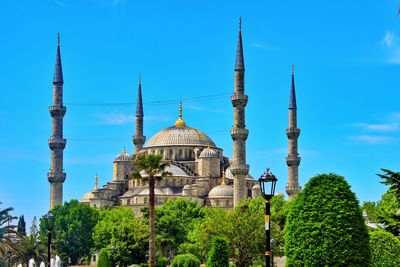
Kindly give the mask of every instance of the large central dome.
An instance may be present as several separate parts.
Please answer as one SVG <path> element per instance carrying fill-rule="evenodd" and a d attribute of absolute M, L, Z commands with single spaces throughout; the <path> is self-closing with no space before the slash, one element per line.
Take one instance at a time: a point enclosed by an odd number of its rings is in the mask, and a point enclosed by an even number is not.
<path fill-rule="evenodd" d="M 215 143 L 204 133 L 194 128 L 186 126 L 173 126 L 166 129 L 160 131 L 156 134 L 149 140 L 145 146 L 147 148 L 155 147 L 172 146 L 202 146 L 200 147 L 208 146 L 215 147 Z"/>

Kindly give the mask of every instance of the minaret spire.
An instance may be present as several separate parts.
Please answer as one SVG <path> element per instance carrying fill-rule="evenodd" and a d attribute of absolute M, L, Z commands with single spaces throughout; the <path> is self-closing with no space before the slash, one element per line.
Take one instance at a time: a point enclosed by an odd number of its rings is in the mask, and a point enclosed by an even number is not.
<path fill-rule="evenodd" d="M 231 100 L 234 110 L 234 125 L 231 131 L 231 135 L 234 144 L 233 151 L 233 157 L 231 167 L 231 172 L 233 176 L 234 184 L 234 206 L 237 206 L 243 199 L 247 198 L 246 176 L 249 170 L 249 166 L 246 162 L 246 142 L 248 135 L 248 131 L 245 127 L 245 107 L 247 104 L 248 96 L 244 94 L 244 72 L 245 74 L 243 51 L 241 28 L 242 26 L 240 17 L 239 24 L 239 35 L 236 53 L 234 94 L 231 96 Z"/>
<path fill-rule="evenodd" d="M 142 99 L 142 89 L 141 91 L 142 79 L 140 72 L 138 78 L 139 82 L 137 99 L 136 112 L 136 130 L 135 135 L 132 136 L 132 140 L 135 146 L 135 151 L 136 153 L 141 150 L 146 139 L 146 138 L 143 134 L 143 116 L 144 118 Z"/>
<path fill-rule="evenodd" d="M 297 110 L 295 89 L 294 74 L 294 65 L 292 65 L 292 76 L 290 93 L 289 106 L 289 128 L 286 129 L 286 133 L 289 140 L 289 144 L 288 155 L 286 158 L 286 162 L 288 166 L 288 184 L 286 187 L 286 191 L 290 200 L 301 191 L 298 180 L 298 167 L 300 163 L 301 159 L 298 153 L 298 138 L 300 134 L 300 129 L 297 128 Z"/>
<path fill-rule="evenodd" d="M 61 60 L 60 43 L 60 36 L 58 32 L 58 43 L 56 55 L 56 59 L 53 80 L 53 105 L 49 107 L 49 109 L 52 119 L 52 134 L 48 142 L 51 152 L 51 163 L 50 170 L 48 173 L 48 179 L 50 183 L 50 209 L 51 209 L 58 205 L 62 205 L 63 197 L 63 183 L 66 178 L 66 174 L 63 168 L 63 151 L 66 145 L 66 139 L 63 138 L 63 118 L 66 112 L 66 108 L 63 104 L 63 76 Z"/>

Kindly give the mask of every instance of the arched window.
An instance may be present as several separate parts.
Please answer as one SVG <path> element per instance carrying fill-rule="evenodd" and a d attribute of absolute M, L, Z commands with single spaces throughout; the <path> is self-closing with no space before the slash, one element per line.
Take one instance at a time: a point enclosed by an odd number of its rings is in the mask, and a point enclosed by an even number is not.
<path fill-rule="evenodd" d="M 127 201 L 127 205 L 130 205 L 131 203 L 131 199 L 128 199 Z"/>
<path fill-rule="evenodd" d="M 173 151 L 171 148 L 169 151 L 169 159 L 173 159 Z"/>
<path fill-rule="evenodd" d="M 218 200 L 216 200 L 216 206 L 219 207 L 220 205 L 220 201 Z"/>
<path fill-rule="evenodd" d="M 182 159 L 183 157 L 183 153 L 182 149 L 179 149 L 179 159 Z"/>

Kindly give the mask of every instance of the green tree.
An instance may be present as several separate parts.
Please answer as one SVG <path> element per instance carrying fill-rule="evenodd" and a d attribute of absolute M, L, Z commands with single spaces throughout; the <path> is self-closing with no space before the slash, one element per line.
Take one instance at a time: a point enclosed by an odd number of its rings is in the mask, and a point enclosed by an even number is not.
<path fill-rule="evenodd" d="M 370 261 L 369 241 L 368 233 L 355 195 L 350 189 L 350 187 L 343 177 L 335 174 L 323 174 L 310 179 L 305 186 L 303 191 L 293 200 L 290 206 L 287 218 L 285 247 L 286 245 L 287 266 L 368 266 Z"/>
<path fill-rule="evenodd" d="M 201 207 L 197 203 L 197 202 L 180 199 L 176 199 L 174 200 L 168 200 L 163 206 L 156 208 L 155 215 L 156 219 L 155 224 L 157 234 L 156 238 L 156 242 L 161 252 L 164 256 L 169 256 L 171 252 L 175 254 L 178 247 L 183 243 L 187 241 L 187 234 L 193 227 L 196 220 L 205 217 Z"/>
<path fill-rule="evenodd" d="M 24 215 L 21 215 L 19 218 L 17 226 L 17 232 L 23 235 L 26 235 L 26 224 L 24 219 Z"/>
<path fill-rule="evenodd" d="M 8 250 L 12 250 L 13 249 L 12 244 L 12 237 L 15 233 L 14 227 L 15 229 L 15 227 L 12 223 L 12 221 L 17 218 L 9 214 L 13 210 L 12 206 L 4 209 L 0 209 L 0 257 L 5 258 L 6 258 Z"/>
<path fill-rule="evenodd" d="M 18 234 L 18 240 L 16 241 L 15 248 L 12 258 L 12 262 L 16 265 L 21 264 L 24 266 L 28 266 L 29 259 L 34 259 L 37 264 L 38 264 L 42 261 L 46 262 L 47 258 L 47 254 L 46 247 L 39 239 L 38 234 L 34 235 L 26 235 Z"/>
<path fill-rule="evenodd" d="M 148 242 L 148 227 L 144 222 L 143 218 L 136 218 L 130 208 L 120 207 L 108 210 L 103 210 L 99 211 L 99 219 L 93 231 L 93 239 L 94 249 L 98 251 L 104 249 L 109 253 L 111 262 L 120 266 L 125 266 L 144 262 L 147 249 L 146 245 Z"/>
<path fill-rule="evenodd" d="M 378 222 L 382 223 L 383 227 L 388 231 L 397 236 L 400 236 L 400 201 L 397 197 L 396 193 L 390 188 L 383 196 L 382 194 L 381 200 L 378 204 L 376 213 Z"/>
<path fill-rule="evenodd" d="M 211 249 L 208 255 L 207 266 L 208 267 L 229 267 L 229 251 L 228 242 L 226 238 L 218 237 L 214 237 L 212 241 Z"/>
<path fill-rule="evenodd" d="M 171 267 L 199 267 L 201 262 L 200 261 L 198 258 L 191 254 L 181 254 L 183 255 L 178 255 L 172 260 Z"/>
<path fill-rule="evenodd" d="M 377 213 L 377 203 L 372 201 L 366 201 L 365 203 L 364 201 L 361 207 L 362 212 L 366 211 L 367 217 L 369 221 L 374 223 L 378 222 Z"/>
<path fill-rule="evenodd" d="M 389 189 L 393 191 L 397 198 L 400 199 L 400 172 L 396 172 L 386 169 L 382 169 L 384 168 L 380 169 L 385 173 L 381 174 L 376 174 L 382 179 L 384 180 L 380 183 L 382 183 L 389 186 Z"/>
<path fill-rule="evenodd" d="M 149 224 L 150 228 L 149 233 L 149 267 L 155 267 L 155 195 L 154 191 L 156 178 L 161 179 L 169 173 L 165 171 L 169 163 L 162 161 L 162 155 L 148 154 L 146 155 L 140 155 L 136 157 L 133 163 L 135 171 L 133 174 L 133 178 L 140 179 L 147 179 L 149 187 Z M 143 176 L 140 174 L 143 173 Z"/>
<path fill-rule="evenodd" d="M 72 265 L 76 265 L 81 257 L 90 256 L 90 252 L 92 245 L 92 231 L 97 222 L 98 217 L 98 213 L 96 209 L 92 208 L 85 204 L 80 203 L 76 200 L 72 200 L 63 204 L 62 206 L 57 206 L 50 211 L 54 216 L 55 219 L 52 226 L 52 238 L 55 249 L 57 253 L 62 259 L 63 262 L 68 262 L 68 258 Z M 40 238 L 46 242 L 47 242 L 47 231 L 48 227 L 46 219 L 43 216 L 40 220 Z"/>
<path fill-rule="evenodd" d="M 108 253 L 105 249 L 101 250 L 100 252 L 97 266 L 100 267 L 111 267 L 111 265 Z"/>
<path fill-rule="evenodd" d="M 381 229 L 381 230 L 374 231 L 370 232 L 370 238 L 371 260 L 371 267 L 385 267 L 400 266 L 400 240 L 396 237 L 390 233 Z"/>

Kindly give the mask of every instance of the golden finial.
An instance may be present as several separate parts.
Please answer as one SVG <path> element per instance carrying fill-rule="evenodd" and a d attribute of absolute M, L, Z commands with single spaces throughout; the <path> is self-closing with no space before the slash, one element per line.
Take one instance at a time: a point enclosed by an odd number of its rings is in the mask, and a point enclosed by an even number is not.
<path fill-rule="evenodd" d="M 58 41 L 57 42 L 59 47 L 60 45 L 60 34 L 59 31 L 57 35 L 58 37 Z"/>
<path fill-rule="evenodd" d="M 294 64 L 292 64 L 292 75 L 294 75 Z"/>
<path fill-rule="evenodd" d="M 239 21 L 239 31 L 243 30 L 242 29 L 242 19 L 240 16 Z"/>
<path fill-rule="evenodd" d="M 139 83 L 141 86 L 142 79 L 141 74 L 139 71 L 138 81 L 139 79 Z"/>
<path fill-rule="evenodd" d="M 182 118 L 182 102 L 180 102 L 179 115 L 179 117 L 175 124 L 175 126 L 179 127 L 186 126 L 186 125 L 183 119 Z"/>
<path fill-rule="evenodd" d="M 226 185 L 226 183 L 225 170 L 222 170 L 222 175 L 221 180 L 222 178 L 221 185 Z"/>
<path fill-rule="evenodd" d="M 98 175 L 96 172 L 95 181 L 95 190 L 98 190 Z"/>

